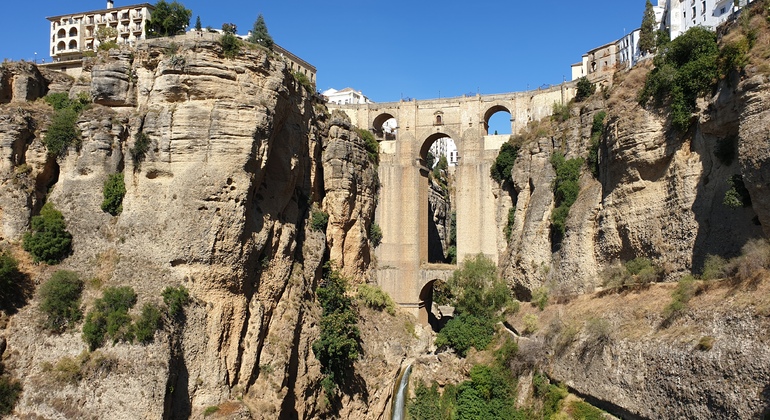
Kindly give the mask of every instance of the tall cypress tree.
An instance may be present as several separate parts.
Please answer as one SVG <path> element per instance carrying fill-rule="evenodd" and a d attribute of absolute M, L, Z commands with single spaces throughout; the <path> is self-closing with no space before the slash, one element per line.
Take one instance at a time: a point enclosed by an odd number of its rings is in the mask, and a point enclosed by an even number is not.
<path fill-rule="evenodd" d="M 655 24 L 656 22 L 655 15 L 652 4 L 650 0 L 646 0 L 646 4 L 643 19 L 641 24 L 639 46 L 641 53 L 646 55 L 648 53 L 654 52 L 656 47 L 655 30 Z"/>
<path fill-rule="evenodd" d="M 262 14 L 260 14 L 255 22 L 249 38 L 248 39 L 249 42 L 261 45 L 271 50 L 274 44 L 273 40 L 269 34 Z"/>

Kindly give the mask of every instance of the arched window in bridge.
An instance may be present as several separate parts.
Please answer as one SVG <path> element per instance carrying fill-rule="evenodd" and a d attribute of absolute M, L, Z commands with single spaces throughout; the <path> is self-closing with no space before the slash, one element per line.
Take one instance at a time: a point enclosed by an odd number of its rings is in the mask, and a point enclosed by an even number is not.
<path fill-rule="evenodd" d="M 442 125 L 442 116 L 440 115 L 436 115 L 436 125 Z"/>

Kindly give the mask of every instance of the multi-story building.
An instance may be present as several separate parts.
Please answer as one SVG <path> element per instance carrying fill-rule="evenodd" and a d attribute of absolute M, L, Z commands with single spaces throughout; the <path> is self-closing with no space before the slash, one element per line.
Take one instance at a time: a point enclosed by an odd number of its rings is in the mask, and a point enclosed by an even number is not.
<path fill-rule="evenodd" d="M 321 93 L 329 103 L 339 104 L 341 105 L 371 103 L 371 101 L 361 91 L 357 91 L 349 87 L 348 87 L 341 90 L 329 89 Z"/>
<path fill-rule="evenodd" d="M 101 28 L 113 28 L 116 36 L 113 40 L 120 44 L 133 44 L 139 40 L 144 39 L 146 23 L 155 7 L 147 3 L 114 8 L 114 1 L 108 0 L 106 9 L 55 16 L 46 18 L 51 22 L 50 31 L 50 54 L 54 61 L 59 61 L 81 58 L 86 51 L 95 51 L 101 42 L 97 39 L 97 31 Z"/>
<path fill-rule="evenodd" d="M 744 0 L 736 2 L 733 0 L 667 0 L 665 8 L 665 27 L 669 32 L 670 38 L 674 39 L 691 28 L 697 26 L 702 26 L 713 30 L 721 23 L 725 21 L 732 13 L 751 1 Z"/>

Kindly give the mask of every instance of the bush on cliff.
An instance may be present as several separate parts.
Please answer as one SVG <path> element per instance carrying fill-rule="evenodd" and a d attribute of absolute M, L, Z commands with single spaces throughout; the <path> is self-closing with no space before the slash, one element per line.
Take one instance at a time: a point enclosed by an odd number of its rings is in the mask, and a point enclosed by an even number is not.
<path fill-rule="evenodd" d="M 110 287 L 104 290 L 102 297 L 96 300 L 92 309 L 87 315 L 83 330 L 83 337 L 92 351 L 103 345 L 105 338 L 112 338 L 114 342 L 121 341 L 132 341 L 134 336 L 128 311 L 136 304 L 137 296 L 133 289 L 127 285 L 122 287 Z"/>
<path fill-rule="evenodd" d="M 23 238 L 23 248 L 32 255 L 35 262 L 41 261 L 50 264 L 57 264 L 70 252 L 72 237 L 70 233 L 66 231 L 66 227 L 63 215 L 59 211 L 55 209 L 52 203 L 48 202 L 43 206 L 39 215 L 32 218 L 31 223 L 31 232 L 27 232 Z"/>
<path fill-rule="evenodd" d="M 691 116 L 695 109 L 696 99 L 711 92 L 718 77 L 718 62 L 719 52 L 715 33 L 701 26 L 695 26 L 661 48 L 654 60 L 655 67 L 648 75 L 643 88 L 638 97 L 640 105 L 644 106 L 653 98 L 657 107 L 667 101 L 670 102 L 671 118 L 674 127 L 685 132 L 690 126 Z"/>
<path fill-rule="evenodd" d="M 336 395 L 336 389 L 347 381 L 353 368 L 353 362 L 359 357 L 359 348 L 360 332 L 357 325 L 358 318 L 353 309 L 353 302 L 347 294 L 347 280 L 328 263 L 324 266 L 325 272 L 324 278 L 316 293 L 323 311 L 320 323 L 320 337 L 312 345 L 313 353 L 321 364 L 323 377 L 322 386 L 328 399 L 333 399 Z"/>
<path fill-rule="evenodd" d="M 575 158 L 566 160 L 563 154 L 556 152 L 551 156 L 551 163 L 556 173 L 556 177 L 553 182 L 553 188 L 555 204 L 556 207 L 551 217 L 552 225 L 552 234 L 554 239 L 554 243 L 560 242 L 566 230 L 566 221 L 570 208 L 577 198 L 580 188 L 579 183 L 580 169 L 583 164 L 583 158 Z"/>
<path fill-rule="evenodd" d="M 102 210 L 114 216 L 116 216 L 122 212 L 122 202 L 126 192 L 126 190 L 123 173 L 115 173 L 113 174 L 109 174 L 107 179 L 105 180 L 103 188 L 103 201 L 101 205 Z"/>
<path fill-rule="evenodd" d="M 519 152 L 520 147 L 509 142 L 507 142 L 502 145 L 498 154 L 490 170 L 490 175 L 497 183 L 512 182 L 512 176 L 511 172 Z"/>
<path fill-rule="evenodd" d="M 46 316 L 45 327 L 51 331 L 58 332 L 62 332 L 69 326 L 82 318 L 82 312 L 80 309 L 80 300 L 82 291 L 84 286 L 83 282 L 75 272 L 63 270 L 59 270 L 53 274 L 49 280 L 41 287 L 40 294 L 41 300 L 40 309 Z"/>

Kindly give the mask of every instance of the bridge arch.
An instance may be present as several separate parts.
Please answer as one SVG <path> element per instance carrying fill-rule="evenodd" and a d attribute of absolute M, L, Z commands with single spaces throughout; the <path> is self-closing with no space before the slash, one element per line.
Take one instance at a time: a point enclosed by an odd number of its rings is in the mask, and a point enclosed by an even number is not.
<path fill-rule="evenodd" d="M 425 139 L 422 143 L 419 154 L 419 159 L 424 166 L 427 156 L 431 146 L 434 142 L 442 138 L 451 138 L 459 148 L 459 141 L 458 143 L 459 136 L 451 130 L 446 128 L 447 127 L 442 127 L 442 131 L 431 133 L 425 132 L 418 138 L 423 138 Z"/>
<path fill-rule="evenodd" d="M 395 140 L 395 136 L 398 123 L 392 112 L 380 112 L 372 121 L 371 128 L 378 140 Z"/>
<path fill-rule="evenodd" d="M 490 106 L 486 111 L 483 116 L 484 126 L 485 131 L 489 134 L 490 125 L 490 120 L 497 114 L 502 112 L 508 114 L 509 123 L 508 127 L 510 131 L 506 130 L 506 134 L 513 134 L 512 127 L 512 113 L 510 109 L 507 105 L 498 102 Z"/>

